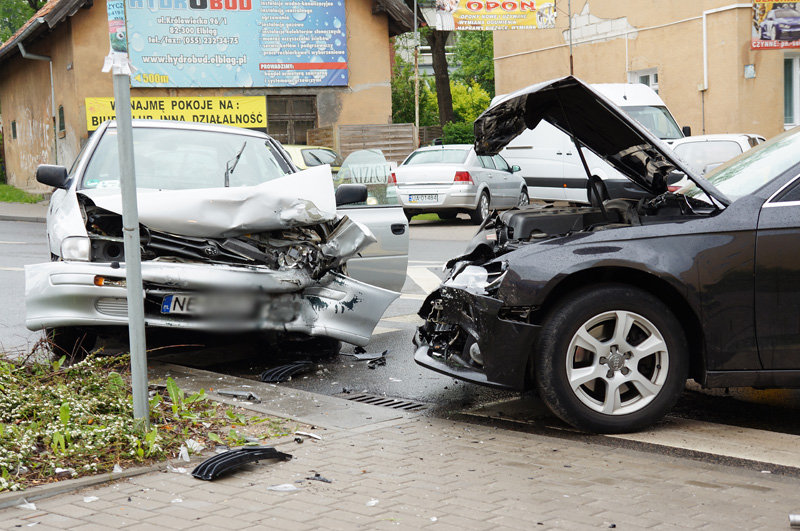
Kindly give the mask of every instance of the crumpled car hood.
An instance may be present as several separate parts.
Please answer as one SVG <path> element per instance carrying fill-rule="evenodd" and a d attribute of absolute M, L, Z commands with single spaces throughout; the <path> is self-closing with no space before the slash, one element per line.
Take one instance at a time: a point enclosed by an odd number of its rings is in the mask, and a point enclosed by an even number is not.
<path fill-rule="evenodd" d="M 601 94 L 572 75 L 527 87 L 509 95 L 497 102 L 479 116 L 474 125 L 476 152 L 480 155 L 494 155 L 527 128 L 532 129 L 543 119 L 568 134 L 573 134 L 580 143 L 601 157 L 628 178 L 655 196 L 667 191 L 666 175 L 674 168 L 684 173 L 710 196 L 723 205 L 730 205 L 730 200 L 673 153 L 669 146 Z"/>
<path fill-rule="evenodd" d="M 221 238 L 293 227 L 314 225 L 333 220 L 337 217 L 335 197 L 330 166 L 315 167 L 254 186 L 181 190 L 139 189 L 137 194 L 139 222 L 149 228 L 183 236 Z M 76 192 L 90 199 L 96 206 L 118 214 L 122 213 L 121 193 L 119 189 L 84 189 Z"/>

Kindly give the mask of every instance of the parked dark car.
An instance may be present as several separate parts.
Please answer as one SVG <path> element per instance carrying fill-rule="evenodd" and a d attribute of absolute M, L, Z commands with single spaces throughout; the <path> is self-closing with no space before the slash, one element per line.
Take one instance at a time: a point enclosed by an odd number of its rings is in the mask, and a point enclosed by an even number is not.
<path fill-rule="evenodd" d="M 448 278 L 423 304 L 419 313 L 426 321 L 418 330 L 415 360 L 423 366 L 471 382 L 519 391 L 535 388 L 554 413 L 577 428 L 593 432 L 625 432 L 643 428 L 661 418 L 677 400 L 688 376 L 704 386 L 794 387 L 800 385 L 800 261 L 796 255 L 800 238 L 800 129 L 791 130 L 731 160 L 705 179 L 675 156 L 671 149 L 596 91 L 572 76 L 534 86 L 505 98 L 483 113 L 475 123 L 476 149 L 485 155 L 496 153 L 520 132 L 546 120 L 569 134 L 653 195 L 641 200 L 611 199 L 594 208 L 518 208 L 494 216 L 478 233 L 464 255 L 448 261 Z M 666 176 L 677 169 L 695 182 L 682 194 L 667 192 Z"/>

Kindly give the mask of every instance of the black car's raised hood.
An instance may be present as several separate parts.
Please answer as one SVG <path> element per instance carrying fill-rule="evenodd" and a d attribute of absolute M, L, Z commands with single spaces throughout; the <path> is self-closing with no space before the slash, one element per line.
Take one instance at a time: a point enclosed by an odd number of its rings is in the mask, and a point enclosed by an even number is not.
<path fill-rule="evenodd" d="M 710 183 L 698 175 L 663 142 L 601 94 L 572 75 L 528 87 L 504 97 L 479 116 L 474 125 L 476 152 L 480 155 L 495 155 L 527 128 L 532 129 L 543 119 L 575 138 L 580 143 L 604 159 L 621 173 L 652 194 L 657 195 L 667 191 L 666 175 L 673 169 L 683 172 L 703 190 L 722 205 L 727 206 L 731 201 Z"/>

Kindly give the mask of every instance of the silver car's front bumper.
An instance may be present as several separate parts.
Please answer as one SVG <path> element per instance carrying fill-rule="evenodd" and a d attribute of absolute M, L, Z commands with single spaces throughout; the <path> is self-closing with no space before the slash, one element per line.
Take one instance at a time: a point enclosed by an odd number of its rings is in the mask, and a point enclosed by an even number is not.
<path fill-rule="evenodd" d="M 283 332 L 296 332 L 333 338 L 359 345 L 367 344 L 376 325 L 388 306 L 398 297 L 398 293 L 363 283 L 341 274 L 329 274 L 316 282 L 301 270 L 275 271 L 264 268 L 149 261 L 142 263 L 142 273 L 145 290 L 145 322 L 147 326 L 219 331 L 269 330 Z M 107 264 L 72 262 L 55 262 L 26 266 L 26 326 L 31 330 L 69 326 L 91 326 L 128 325 L 126 287 L 110 285 L 97 285 L 97 276 L 118 283 L 125 278 L 125 268 L 113 268 Z M 227 298 L 252 302 L 253 311 L 246 315 L 229 315 L 222 311 L 204 315 L 162 314 L 160 301 L 169 295 Z"/>

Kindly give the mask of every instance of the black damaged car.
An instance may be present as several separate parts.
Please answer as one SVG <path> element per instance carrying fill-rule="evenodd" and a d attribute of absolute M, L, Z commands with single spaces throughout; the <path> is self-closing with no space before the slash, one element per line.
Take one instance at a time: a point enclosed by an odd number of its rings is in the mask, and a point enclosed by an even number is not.
<path fill-rule="evenodd" d="M 523 130 L 546 120 L 571 136 L 581 150 L 590 149 L 649 193 L 644 199 L 612 198 L 591 207 L 514 209 L 489 218 L 463 255 L 448 261 L 449 277 L 425 301 L 418 314 L 426 320 L 417 332 L 415 360 L 423 366 L 470 382 L 514 390 L 535 389 L 556 415 L 581 430 L 610 433 L 638 430 L 658 420 L 674 405 L 688 377 L 707 387 L 799 387 L 800 379 L 800 129 L 791 130 L 741 155 L 703 179 L 659 140 L 612 103 L 573 76 L 536 85 L 510 95 L 488 109 L 475 123 L 476 150 L 483 155 L 494 155 Z M 675 194 L 666 190 L 672 172 L 684 173 L 695 183 Z M 584 161 L 590 193 L 602 197 Z"/>

